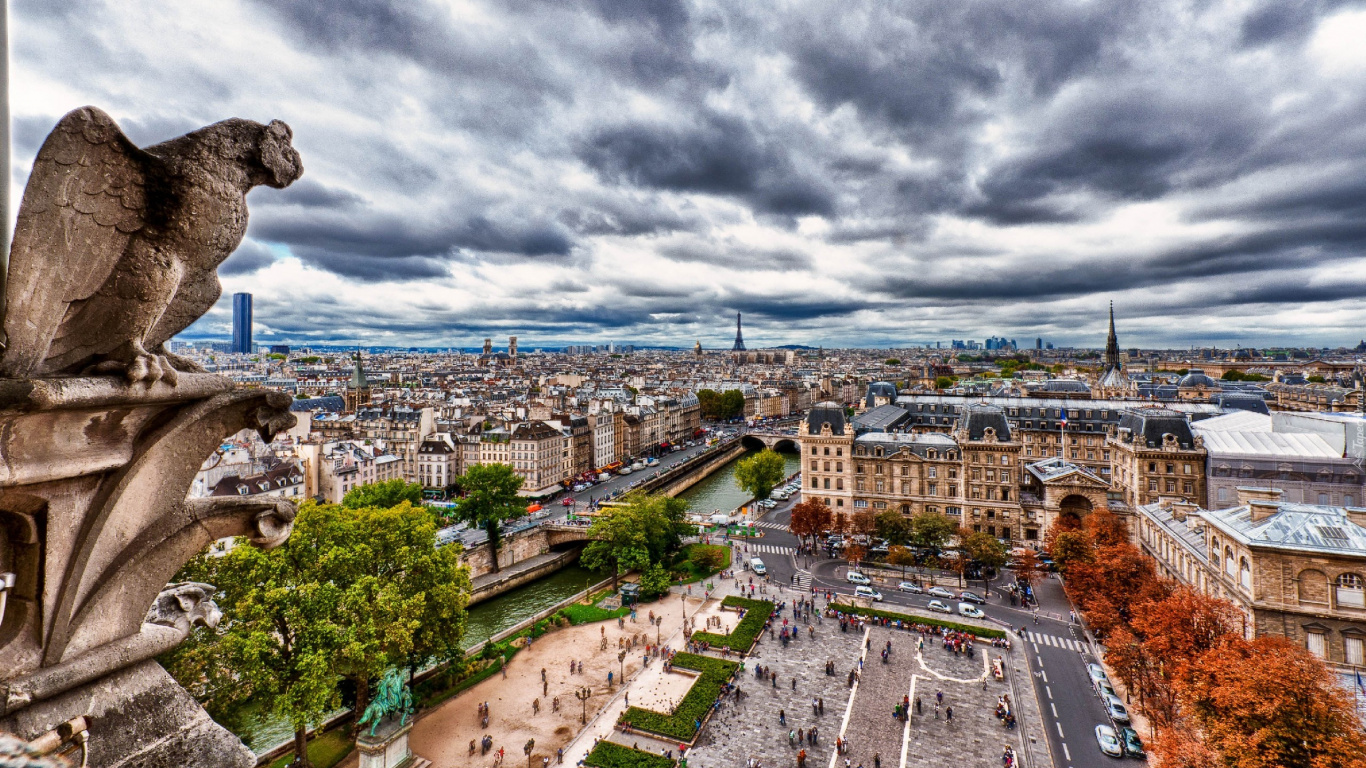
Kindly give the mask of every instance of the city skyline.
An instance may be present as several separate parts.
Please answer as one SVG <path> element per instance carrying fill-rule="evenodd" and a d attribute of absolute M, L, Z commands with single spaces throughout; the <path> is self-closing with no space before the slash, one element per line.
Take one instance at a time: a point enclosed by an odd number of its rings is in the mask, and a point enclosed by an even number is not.
<path fill-rule="evenodd" d="M 514 332 L 543 345 L 629 339 L 643 345 L 729 347 L 726 317 L 742 312 L 754 344 L 890 347 L 921 339 L 1041 336 L 1063 347 L 1104 343 L 1104 302 L 1114 299 L 1128 346 L 1353 346 L 1366 323 L 1359 209 L 1365 140 L 1352 129 L 1366 114 L 1364 11 L 1311 5 L 1287 13 L 1276 4 L 1040 5 L 1025 13 L 1010 4 L 803 5 L 778 16 L 743 7 L 667 2 L 640 9 L 409 4 L 271 4 L 232 0 L 188 8 L 92 3 L 70 7 L 20 0 L 13 13 L 16 200 L 39 141 L 65 111 L 88 102 L 103 107 L 143 146 L 228 116 L 289 121 L 309 170 L 291 190 L 254 192 L 248 239 L 223 268 L 223 299 L 184 339 L 226 339 L 231 333 L 231 293 L 255 295 L 258 341 L 423 346 Z"/>

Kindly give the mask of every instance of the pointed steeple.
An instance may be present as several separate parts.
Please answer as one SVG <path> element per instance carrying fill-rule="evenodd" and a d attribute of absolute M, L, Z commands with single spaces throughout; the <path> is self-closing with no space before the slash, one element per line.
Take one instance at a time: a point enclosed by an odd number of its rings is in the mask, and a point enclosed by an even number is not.
<path fill-rule="evenodd" d="M 354 358 L 354 366 L 350 384 L 350 388 L 354 390 L 368 390 L 369 386 L 368 381 L 365 376 L 362 366 L 360 349 L 357 349 Z"/>
<path fill-rule="evenodd" d="M 743 340 L 741 330 L 741 314 L 737 312 L 737 322 L 736 339 L 733 347 L 733 351 L 745 351 L 746 349 Z"/>
<path fill-rule="evenodd" d="M 1113 300 L 1110 303 L 1109 330 L 1104 360 L 1106 370 L 1122 368 L 1114 318 Z"/>

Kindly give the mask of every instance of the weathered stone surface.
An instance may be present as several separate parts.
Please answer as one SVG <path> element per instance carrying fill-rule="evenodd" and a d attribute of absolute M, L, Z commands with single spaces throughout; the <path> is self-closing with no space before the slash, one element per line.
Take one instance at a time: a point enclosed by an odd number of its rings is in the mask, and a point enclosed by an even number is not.
<path fill-rule="evenodd" d="M 156 662 L 148 661 L 115 673 L 53 699 L 33 705 L 0 722 L 0 730 L 12 732 L 26 739 L 34 739 L 74 716 L 85 715 L 89 730 L 90 765 L 111 768 L 183 768 L 187 766 L 246 768 L 255 764 L 254 755 L 234 736 L 209 718 L 202 708 Z"/>

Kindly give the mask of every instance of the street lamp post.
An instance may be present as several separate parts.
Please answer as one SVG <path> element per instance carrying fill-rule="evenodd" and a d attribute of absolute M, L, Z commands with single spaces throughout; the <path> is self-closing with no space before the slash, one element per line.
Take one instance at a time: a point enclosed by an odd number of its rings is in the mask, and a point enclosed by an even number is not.
<path fill-rule="evenodd" d="M 580 687 L 574 694 L 576 698 L 581 701 L 581 724 L 586 724 L 586 703 L 592 695 L 591 687 Z"/>

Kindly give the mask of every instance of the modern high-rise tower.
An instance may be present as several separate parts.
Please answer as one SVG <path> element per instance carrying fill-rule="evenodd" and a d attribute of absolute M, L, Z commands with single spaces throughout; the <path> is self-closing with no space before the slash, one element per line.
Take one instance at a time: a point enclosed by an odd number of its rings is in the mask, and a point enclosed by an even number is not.
<path fill-rule="evenodd" d="M 735 344 L 734 342 L 733 351 L 745 351 L 746 348 L 743 341 L 741 329 L 741 314 L 737 312 L 737 326 Z"/>
<path fill-rule="evenodd" d="M 253 351 L 252 338 L 252 293 L 235 293 L 233 297 L 233 323 L 232 352 L 239 354 L 248 354 Z"/>

